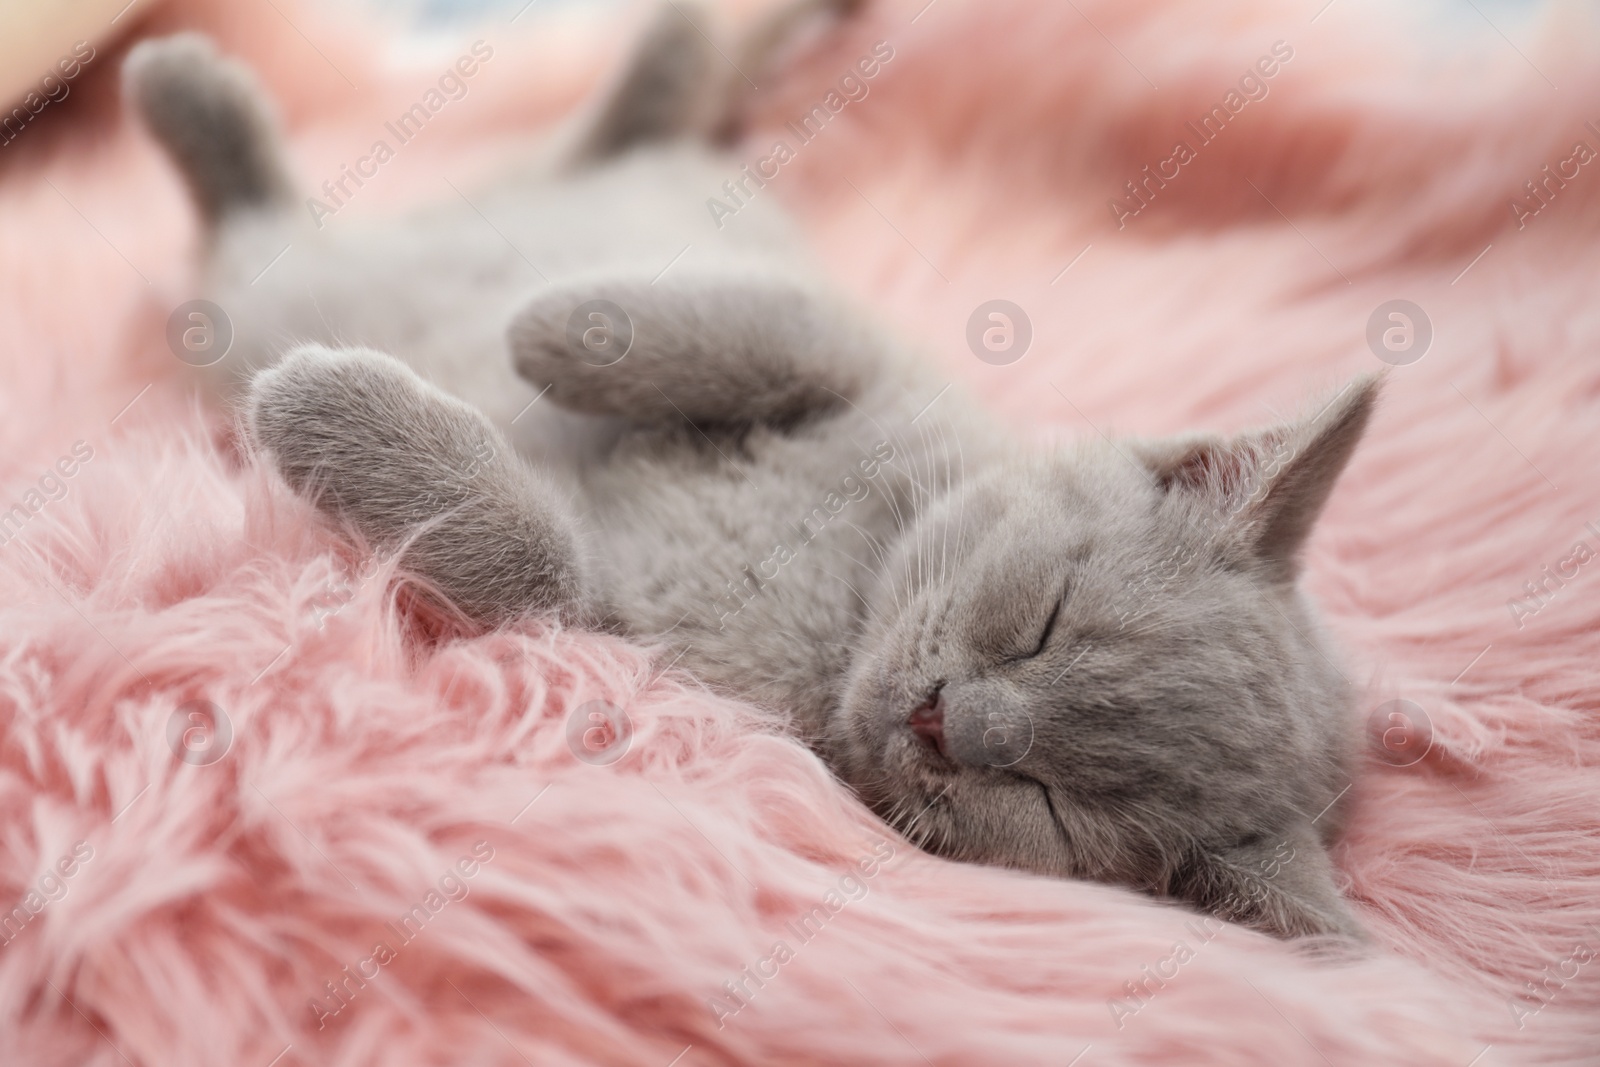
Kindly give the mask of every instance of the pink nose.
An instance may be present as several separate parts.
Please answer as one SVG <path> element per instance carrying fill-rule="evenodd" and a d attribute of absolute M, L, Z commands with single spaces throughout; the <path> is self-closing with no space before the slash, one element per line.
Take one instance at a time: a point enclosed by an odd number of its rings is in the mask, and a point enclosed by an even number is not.
<path fill-rule="evenodd" d="M 912 711 L 907 721 L 908 726 L 925 743 L 937 750 L 941 755 L 945 755 L 944 722 L 944 705 L 941 693 L 936 689 L 926 700 Z"/>

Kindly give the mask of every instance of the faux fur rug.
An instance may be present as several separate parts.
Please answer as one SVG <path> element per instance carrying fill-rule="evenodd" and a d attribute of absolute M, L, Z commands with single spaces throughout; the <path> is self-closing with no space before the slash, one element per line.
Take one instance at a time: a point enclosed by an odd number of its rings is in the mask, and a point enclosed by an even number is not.
<path fill-rule="evenodd" d="M 115 49 L 106 49 L 0 153 L 0 476 L 0 909 L 0 1062 L 19 1065 L 828 1064 L 1574 1064 L 1595 1061 L 1600 1034 L 1600 317 L 1592 295 L 1600 267 L 1600 29 L 1576 7 L 1407 20 L 1377 4 L 1174 0 L 974 3 L 880 3 L 844 33 L 812 44 L 763 96 L 764 122 L 739 152 L 755 162 L 879 40 L 894 50 L 876 78 L 760 192 L 791 204 L 844 284 L 871 296 L 957 383 L 1044 439 L 1265 423 L 1353 373 L 1403 362 L 1312 547 L 1308 576 L 1359 687 L 1370 752 L 1353 784 L 1354 829 L 1335 857 L 1374 946 L 1366 956 L 1335 960 L 1114 889 L 947 863 L 918 853 L 859 806 L 810 754 L 748 709 L 706 694 L 642 646 L 538 627 L 433 645 L 409 633 L 388 573 L 363 573 L 353 552 L 262 470 L 239 466 L 163 338 L 167 316 L 190 292 L 194 223 L 173 171 L 118 109 Z M 133 9 L 140 34 L 198 25 L 258 67 L 278 95 L 307 187 L 335 176 L 479 37 L 495 50 L 469 91 L 342 209 L 372 216 L 451 195 L 572 107 L 616 62 L 639 16 L 535 7 L 419 52 L 379 25 L 343 23 L 319 6 L 272 3 Z M 992 298 L 1024 308 L 1033 337 L 1022 359 L 995 366 L 968 349 L 968 317 Z M 625 707 L 633 734 L 622 759 L 592 766 L 568 745 L 593 699 Z M 1374 312 L 1393 299 L 1418 305 L 1407 326 Z"/>

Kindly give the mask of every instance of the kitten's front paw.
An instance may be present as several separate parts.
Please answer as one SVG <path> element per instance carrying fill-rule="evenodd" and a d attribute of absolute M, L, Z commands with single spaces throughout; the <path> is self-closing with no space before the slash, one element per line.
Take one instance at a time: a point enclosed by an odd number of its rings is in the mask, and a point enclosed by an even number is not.
<path fill-rule="evenodd" d="M 503 451 L 493 427 L 472 407 L 425 382 L 397 359 L 371 350 L 336 350 L 312 344 L 296 349 L 252 380 L 245 403 L 245 423 L 250 438 L 270 453 L 290 486 L 317 499 L 331 492 L 333 506 L 356 517 L 370 512 L 377 519 L 375 493 L 391 489 L 417 497 L 425 483 L 451 471 L 470 478 L 485 461 Z M 381 517 L 395 519 L 395 500 L 385 500 Z"/>
<path fill-rule="evenodd" d="M 554 609 L 581 618 L 587 591 L 575 525 L 551 482 L 522 465 L 482 412 L 430 385 L 397 360 L 377 352 L 305 346 L 252 380 L 242 414 L 248 439 L 269 454 L 287 483 L 380 548 L 404 547 L 403 564 L 435 585 L 444 597 L 474 619 L 492 625 L 529 611 Z"/>
<path fill-rule="evenodd" d="M 182 172 L 204 216 L 213 224 L 235 209 L 287 206 L 293 202 L 293 183 L 283 168 L 272 110 L 254 74 L 240 62 L 220 54 L 209 39 L 199 34 L 187 33 L 138 43 L 123 64 L 124 94 L 155 138 L 163 144 Z"/>
<path fill-rule="evenodd" d="M 253 76 L 241 65 L 220 55 L 210 39 L 199 33 L 181 33 L 169 37 L 143 40 L 130 50 L 123 66 L 124 90 L 147 120 L 160 122 L 206 103 L 209 97 L 214 107 L 219 93 L 224 97 L 247 97 L 254 102 L 256 84 Z"/>

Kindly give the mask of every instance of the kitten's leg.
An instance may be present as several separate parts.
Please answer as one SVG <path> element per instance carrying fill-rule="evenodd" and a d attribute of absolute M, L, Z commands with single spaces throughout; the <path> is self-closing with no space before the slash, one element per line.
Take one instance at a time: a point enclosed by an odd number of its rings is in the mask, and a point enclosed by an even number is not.
<path fill-rule="evenodd" d="M 294 184 L 289 177 L 276 125 L 265 97 L 251 72 L 242 63 L 220 56 L 207 38 L 190 33 L 140 43 L 129 54 L 123 66 L 125 93 L 152 133 L 176 162 L 208 225 L 213 227 L 234 211 L 287 208 L 294 202 Z"/>
<path fill-rule="evenodd" d="M 828 18 L 845 19 L 865 6 L 867 0 L 791 0 L 765 11 L 738 40 L 734 58 L 739 70 L 763 85 L 773 72 L 777 61 L 786 47 L 805 31 L 808 25 Z M 748 110 L 758 87 L 736 72 L 727 80 L 718 121 L 710 134 L 717 143 L 731 145 L 742 135 Z"/>
<path fill-rule="evenodd" d="M 1334 868 L 1316 831 L 1308 823 L 1247 843 L 1195 855 L 1167 888 L 1173 895 L 1223 919 L 1247 925 L 1283 938 L 1330 935 L 1358 941 L 1366 936 L 1345 903 L 1335 883 Z"/>
<path fill-rule="evenodd" d="M 244 415 L 249 438 L 269 452 L 286 481 L 380 549 L 404 548 L 403 565 L 427 580 L 470 618 L 491 626 L 532 611 L 555 611 L 576 622 L 587 618 L 590 599 L 577 527 L 553 484 L 521 463 L 503 436 L 477 410 L 428 384 L 394 358 L 366 350 L 337 351 L 306 345 L 252 381 Z"/>
<path fill-rule="evenodd" d="M 688 420 L 701 425 L 769 424 L 786 427 L 852 402 L 877 375 L 886 342 L 850 309 L 792 281 L 743 272 L 703 273 L 684 271 L 669 279 L 575 283 L 546 289 L 516 316 L 508 334 L 516 370 L 563 407 L 587 414 L 621 416 L 638 422 Z"/>
<path fill-rule="evenodd" d="M 718 31 L 715 22 L 701 5 L 677 0 L 661 7 L 619 80 L 605 96 L 573 156 L 574 163 L 591 163 L 606 160 L 639 144 L 691 137 L 727 144 L 739 135 L 751 91 L 771 73 L 774 58 L 807 24 L 823 16 L 845 16 L 860 7 L 864 0 L 791 0 L 764 14 L 735 44 L 721 50 L 712 42 Z"/>
<path fill-rule="evenodd" d="M 572 157 L 577 164 L 601 162 L 640 144 L 670 140 L 700 134 L 713 120 L 717 82 L 713 64 L 723 62 L 696 25 L 712 26 L 708 15 L 697 3 L 662 5 L 637 46 L 619 81 L 607 92 Z"/>

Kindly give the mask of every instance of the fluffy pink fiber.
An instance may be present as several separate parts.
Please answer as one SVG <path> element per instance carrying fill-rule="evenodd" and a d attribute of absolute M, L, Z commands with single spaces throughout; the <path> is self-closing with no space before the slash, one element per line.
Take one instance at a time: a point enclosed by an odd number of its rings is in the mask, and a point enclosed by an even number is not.
<path fill-rule="evenodd" d="M 940 862 L 888 834 L 801 746 L 627 642 L 533 625 L 469 641 L 427 644 L 411 632 L 387 574 L 344 588 L 354 554 L 263 470 L 239 465 L 161 340 L 166 312 L 190 294 L 194 223 L 171 169 L 119 112 L 111 50 L 0 159 L 3 508 L 19 501 L 78 440 L 94 452 L 0 555 L 0 907 L 56 895 L 0 951 L 0 1063 L 31 1065 L 570 1064 L 1486 1064 L 1591 1062 L 1600 1032 L 1599 779 L 1600 563 L 1586 563 L 1533 615 L 1507 609 L 1600 522 L 1600 319 L 1591 296 L 1600 267 L 1600 176 L 1588 165 L 1520 230 L 1509 201 L 1590 132 L 1600 32 L 1570 11 L 1535 29 L 1411 25 L 1376 7 L 1219 1 L 956 4 L 886 3 L 791 65 L 742 154 L 753 159 L 876 39 L 896 48 L 882 75 L 764 191 L 795 208 L 840 276 L 904 324 L 961 385 L 1040 437 L 1243 427 L 1376 364 L 1362 337 L 1373 308 L 1400 296 L 1425 307 L 1437 332 L 1426 358 L 1393 374 L 1382 410 L 1313 543 L 1308 576 L 1364 697 L 1360 715 L 1399 695 L 1423 705 L 1435 728 L 1428 758 L 1398 770 L 1369 757 L 1353 784 L 1354 824 L 1336 859 L 1375 947 L 1358 960 L 1328 960 L 1232 926 L 1202 945 L 1187 913 L 1124 891 Z M 389 31 L 280 1 L 276 5 L 170 6 L 144 15 L 141 33 L 202 26 L 254 63 L 279 96 L 308 185 L 353 159 L 477 35 L 497 48 L 470 95 L 347 209 L 375 216 L 471 182 L 513 142 L 558 118 L 619 58 L 614 16 L 529 13 L 401 67 L 381 61 Z M 1281 38 L 1295 55 L 1221 135 L 1118 231 L 1106 205 Z M 354 970 L 480 841 L 494 853 L 438 913 L 332 1016 L 326 983 Z M 975 361 L 962 340 L 970 309 L 998 296 L 1026 307 L 1036 334 L 1024 360 L 1002 368 Z M 568 712 L 596 697 L 626 706 L 636 732 L 627 756 L 608 768 L 578 763 L 565 743 Z M 173 710 L 197 698 L 225 709 L 234 739 L 218 763 L 179 763 L 167 743 Z M 809 943 L 787 932 L 887 837 L 895 854 Z M 796 951 L 736 1015 L 724 989 L 783 939 Z M 1167 957 L 1181 940 L 1195 953 L 1134 1015 L 1111 1009 Z M 60 883 L 46 878 L 79 841 L 93 854 Z"/>

